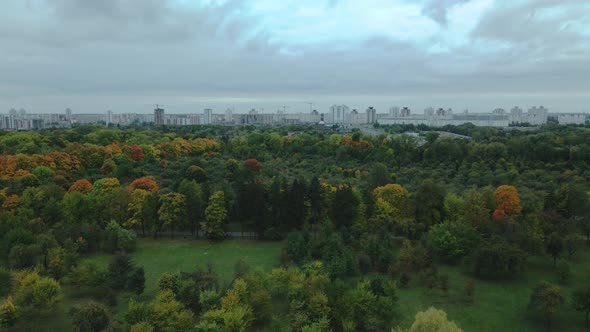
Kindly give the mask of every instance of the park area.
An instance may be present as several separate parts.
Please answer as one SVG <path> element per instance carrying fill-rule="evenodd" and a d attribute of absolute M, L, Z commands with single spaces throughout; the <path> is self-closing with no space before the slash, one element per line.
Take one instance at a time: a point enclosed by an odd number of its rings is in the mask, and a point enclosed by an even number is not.
<path fill-rule="evenodd" d="M 281 242 L 267 242 L 244 240 L 228 240 L 221 242 L 211 242 L 203 240 L 168 239 L 143 239 L 138 242 L 137 250 L 132 254 L 132 261 L 138 266 L 143 266 L 145 270 L 145 290 L 140 299 L 150 300 L 156 294 L 158 278 L 165 272 L 194 271 L 199 267 L 206 268 L 208 264 L 212 265 L 215 272 L 219 275 L 222 282 L 229 283 L 233 278 L 235 263 L 239 260 L 246 262 L 251 269 L 259 267 L 267 271 L 278 265 L 281 246 Z M 14 331 L 72 331 L 68 310 L 74 305 L 85 301 L 76 291 L 68 286 L 64 286 L 64 300 L 56 312 L 47 313 L 40 317 L 40 321 L 28 321 L 13 327 Z M 129 299 L 133 296 L 129 293 L 125 293 L 118 296 L 115 312 L 115 318 L 123 320 Z M 93 256 L 86 258 L 107 266 L 112 256 L 107 254 Z"/>
<path fill-rule="evenodd" d="M 448 292 L 425 288 L 417 275 L 412 275 L 406 287 L 400 287 L 398 291 L 398 307 L 399 317 L 396 321 L 403 327 L 410 327 L 416 312 L 426 309 L 431 306 L 442 309 L 447 312 L 449 319 L 454 321 L 465 331 L 530 331 L 547 330 L 542 322 L 528 316 L 527 307 L 532 289 L 535 285 L 544 280 L 559 284 L 563 288 L 566 301 L 553 323 L 552 331 L 585 331 L 583 315 L 573 309 L 571 302 L 572 285 L 583 284 L 582 280 L 590 276 L 590 251 L 584 250 L 579 252 L 571 262 L 571 275 L 566 282 L 559 282 L 560 274 L 551 261 L 544 257 L 532 257 L 529 261 L 529 270 L 515 280 L 503 281 L 485 281 L 471 278 L 468 272 L 459 266 L 439 265 L 439 273 L 447 275 L 449 283 Z M 194 271 L 199 267 L 204 269 L 210 263 L 226 287 L 233 280 L 235 263 L 241 259 L 252 269 L 259 267 L 267 271 L 278 266 L 282 243 L 241 240 L 228 240 L 221 242 L 179 239 L 143 239 L 138 242 L 137 250 L 132 255 L 133 262 L 138 266 L 144 266 L 146 279 L 145 291 L 139 298 L 143 300 L 150 300 L 156 295 L 158 278 L 165 272 Z M 72 306 L 87 300 L 70 286 L 64 286 L 64 300 L 55 311 L 41 316 L 38 321 L 21 322 L 11 330 L 15 331 L 68 331 L 72 329 L 68 313 Z M 113 317 L 123 322 L 128 302 L 134 295 L 128 293 L 118 294 L 117 304 L 114 308 Z M 95 255 L 85 259 L 95 261 L 106 266 L 111 259 L 112 255 Z M 465 289 L 469 279 L 474 281 L 474 294 L 472 298 L 467 297 Z M 287 320 L 287 317 L 277 311 L 276 321 Z M 352 288 L 357 283 L 358 277 L 349 279 Z M 285 309 L 286 303 L 276 303 L 276 307 Z M 279 322 L 278 326 L 289 326 Z"/>

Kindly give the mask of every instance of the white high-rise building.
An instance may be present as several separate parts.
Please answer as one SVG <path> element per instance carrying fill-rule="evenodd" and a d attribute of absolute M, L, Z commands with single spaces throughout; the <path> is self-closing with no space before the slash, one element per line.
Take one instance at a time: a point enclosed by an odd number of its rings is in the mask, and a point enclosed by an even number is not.
<path fill-rule="evenodd" d="M 366 111 L 367 118 L 367 122 L 368 124 L 372 124 L 376 122 L 377 119 L 376 110 L 374 107 L 369 107 Z"/>
<path fill-rule="evenodd" d="M 231 108 L 227 108 L 225 112 L 225 119 L 224 119 L 226 124 L 233 123 L 233 112 Z"/>
<path fill-rule="evenodd" d="M 212 109 L 205 109 L 204 112 L 203 120 L 203 124 L 212 124 L 213 114 L 213 113 Z"/>
<path fill-rule="evenodd" d="M 334 105 L 330 107 L 330 111 L 328 121 L 332 123 L 344 123 L 346 118 L 350 111 L 349 107 L 345 105 Z"/>
<path fill-rule="evenodd" d="M 108 110 L 106 115 L 105 118 L 105 122 L 106 126 L 109 126 L 109 124 L 113 123 L 113 112 L 110 110 Z"/>

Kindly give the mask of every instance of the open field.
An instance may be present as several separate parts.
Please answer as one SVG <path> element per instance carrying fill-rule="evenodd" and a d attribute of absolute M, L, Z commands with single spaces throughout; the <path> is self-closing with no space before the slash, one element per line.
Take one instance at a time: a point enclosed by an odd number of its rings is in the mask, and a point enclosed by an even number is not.
<path fill-rule="evenodd" d="M 143 239 L 138 242 L 137 250 L 132 254 L 133 260 L 137 266 L 143 266 L 145 270 L 146 286 L 142 299 L 150 299 L 155 295 L 158 279 L 164 272 L 193 271 L 198 267 L 206 267 L 208 263 L 212 263 L 215 270 L 224 282 L 230 282 L 233 277 L 235 262 L 240 259 L 244 259 L 252 269 L 259 267 L 268 270 L 277 265 L 281 244 L 277 242 L 262 242 L 243 240 L 227 240 L 219 243 L 200 240 L 170 239 Z M 68 311 L 74 305 L 83 302 L 70 287 L 64 286 L 64 300 L 54 312 L 44 315 L 41 320 L 24 322 L 14 327 L 13 331 L 71 331 Z M 121 294 L 118 298 L 115 314 L 116 318 L 122 319 L 126 309 L 130 294 Z M 111 255 L 98 255 L 86 258 L 107 265 L 111 259 Z"/>
<path fill-rule="evenodd" d="M 527 318 L 527 307 L 531 291 L 536 284 L 543 280 L 558 283 L 558 274 L 551 260 L 546 257 L 534 257 L 529 260 L 529 270 L 518 279 L 507 281 L 489 281 L 475 280 L 475 298 L 473 302 L 468 301 L 464 290 L 466 281 L 471 277 L 459 266 L 439 265 L 439 273 L 448 275 L 450 288 L 448 296 L 444 296 L 438 289 L 430 291 L 421 286 L 417 276 L 412 276 L 408 287 L 399 289 L 399 299 L 400 325 L 409 328 L 416 312 L 434 306 L 445 310 L 451 320 L 455 321 L 465 331 L 548 331 L 546 327 Z M 145 268 L 146 276 L 146 291 L 140 298 L 148 300 L 155 295 L 158 277 L 165 272 L 192 271 L 211 263 L 224 282 L 230 282 L 234 273 L 233 268 L 236 261 L 242 257 L 252 268 L 259 267 L 268 270 L 277 265 L 281 243 L 232 240 L 216 243 L 178 239 L 162 239 L 158 240 L 144 239 L 139 241 L 137 250 L 133 255 L 133 259 L 136 264 Z M 586 249 L 577 254 L 571 263 L 572 275 L 567 284 L 562 285 L 566 301 L 557 316 L 551 331 L 585 331 L 583 315 L 572 309 L 571 302 L 571 293 L 574 288 L 587 283 L 590 276 L 590 250 Z M 64 302 L 59 306 L 56 313 L 45 315 L 42 321 L 34 321 L 16 326 L 15 331 L 30 331 L 33 326 L 44 326 L 43 331 L 67 331 L 71 329 L 67 313 L 71 306 L 84 301 L 76 295 L 72 289 L 66 286 Z M 131 294 L 121 294 L 115 309 L 115 317 L 122 320 Z M 110 261 L 111 255 L 98 255 L 87 258 L 106 265 Z"/>
<path fill-rule="evenodd" d="M 465 294 L 465 285 L 467 280 L 472 279 L 462 269 L 454 266 L 439 266 L 439 273 L 448 275 L 450 288 L 448 297 L 443 296 L 440 290 L 429 291 L 425 288 L 417 285 L 418 280 L 412 280 L 408 288 L 399 290 L 399 306 L 403 321 L 402 325 L 407 328 L 413 320 L 416 312 L 427 309 L 430 305 L 447 311 L 449 319 L 454 320 L 465 331 L 501 331 L 505 332 L 514 331 L 588 331 L 584 326 L 584 315 L 572 309 L 571 296 L 573 289 L 588 284 L 590 276 L 590 250 L 586 249 L 577 254 L 570 263 L 572 275 L 569 281 L 565 284 L 560 284 L 558 274 L 551 259 L 547 257 L 530 257 L 528 271 L 516 280 L 486 281 L 475 279 L 475 295 L 473 303 L 469 302 Z M 528 318 L 527 309 L 531 292 L 538 283 L 545 280 L 560 285 L 563 291 L 565 302 L 556 317 L 550 330 L 542 323 L 537 324 L 533 319 Z"/>

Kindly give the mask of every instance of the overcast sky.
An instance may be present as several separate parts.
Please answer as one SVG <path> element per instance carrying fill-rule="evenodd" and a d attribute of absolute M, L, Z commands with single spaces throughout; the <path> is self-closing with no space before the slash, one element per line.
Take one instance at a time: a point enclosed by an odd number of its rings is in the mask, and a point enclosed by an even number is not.
<path fill-rule="evenodd" d="M 221 112 L 228 106 L 241 112 L 254 107 L 274 112 L 283 105 L 290 106 L 289 111 L 308 111 L 310 102 L 322 112 L 332 104 L 344 103 L 361 110 L 373 105 L 382 113 L 392 106 L 408 106 L 418 112 L 429 106 L 483 112 L 498 107 L 545 105 L 552 111 L 571 112 L 590 111 L 590 0 L 211 0 L 2 0 L 0 4 L 0 112 L 5 113 L 11 108 L 24 108 L 30 112 L 61 112 L 68 106 L 76 113 L 104 112 L 109 109 L 115 112 L 150 112 L 158 102 L 170 113 L 201 113 L 207 106 Z"/>

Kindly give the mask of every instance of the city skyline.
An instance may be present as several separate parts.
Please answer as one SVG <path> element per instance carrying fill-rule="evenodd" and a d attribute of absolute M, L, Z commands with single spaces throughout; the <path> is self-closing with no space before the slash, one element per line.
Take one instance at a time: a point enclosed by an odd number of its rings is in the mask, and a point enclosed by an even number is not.
<path fill-rule="evenodd" d="M 3 45 L 0 55 L 0 111 L 21 107 L 36 112 L 55 112 L 67 107 L 87 113 L 104 112 L 109 109 L 118 112 L 140 112 L 159 102 L 178 113 L 189 113 L 206 108 L 223 109 L 234 106 L 243 109 L 262 107 L 268 109 L 291 102 L 302 112 L 308 102 L 314 102 L 318 109 L 326 109 L 334 103 L 345 103 L 358 110 L 370 105 L 379 110 L 396 104 L 418 109 L 439 105 L 482 112 L 498 107 L 507 108 L 517 105 L 543 105 L 557 112 L 582 112 L 590 109 L 590 3 L 582 1 L 517 0 L 509 2 L 496 0 L 371 0 L 287 1 L 193 0 L 131 1 L 114 0 L 95 2 L 64 0 L 6 0 L 0 13 L 0 41 Z"/>

